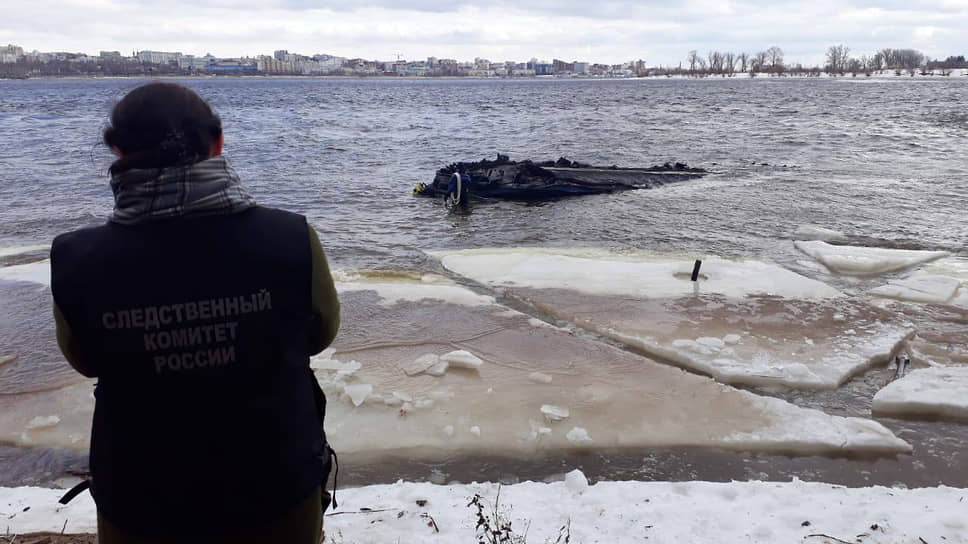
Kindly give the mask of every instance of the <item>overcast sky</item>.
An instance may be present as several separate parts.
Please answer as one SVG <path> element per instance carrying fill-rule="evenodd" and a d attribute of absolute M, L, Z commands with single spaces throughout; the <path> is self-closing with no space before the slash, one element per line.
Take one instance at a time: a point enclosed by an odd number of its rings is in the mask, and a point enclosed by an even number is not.
<path fill-rule="evenodd" d="M 471 60 L 478 56 L 495 61 L 537 58 L 613 63 L 642 58 L 650 65 L 682 63 L 692 48 L 703 54 L 710 50 L 756 53 L 776 44 L 784 51 L 788 63 L 820 64 L 829 45 L 844 44 L 857 56 L 886 47 L 919 49 L 932 58 L 968 54 L 968 0 L 812 0 L 808 2 L 692 0 L 677 2 L 609 0 L 341 0 L 194 0 L 190 2 L 137 0 L 8 0 L 0 13 L 0 42 L 23 46 L 26 50 L 83 52 L 96 55 L 100 50 L 159 50 L 201 55 L 209 52 L 220 57 L 270 54 L 278 48 L 304 54 L 322 53 L 382 60 L 435 57 Z"/>

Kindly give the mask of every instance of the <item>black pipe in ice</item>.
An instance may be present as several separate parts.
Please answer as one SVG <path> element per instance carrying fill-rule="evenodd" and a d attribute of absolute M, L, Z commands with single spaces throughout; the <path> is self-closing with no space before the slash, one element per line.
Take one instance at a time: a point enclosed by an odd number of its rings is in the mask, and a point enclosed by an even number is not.
<path fill-rule="evenodd" d="M 696 282 L 698 279 L 700 269 L 702 262 L 702 261 L 697 259 L 695 262 L 691 277 L 691 281 Z"/>

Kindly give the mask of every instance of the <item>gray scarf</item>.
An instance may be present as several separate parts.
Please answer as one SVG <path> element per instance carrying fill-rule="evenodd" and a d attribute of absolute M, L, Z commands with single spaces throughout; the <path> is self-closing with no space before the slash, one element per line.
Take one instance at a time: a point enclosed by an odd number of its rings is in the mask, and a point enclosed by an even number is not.
<path fill-rule="evenodd" d="M 236 213 L 257 205 L 255 201 L 242 186 L 238 176 L 221 155 L 191 165 L 156 169 L 132 169 L 112 176 L 111 185 L 115 198 L 115 209 L 109 221 L 129 225 L 164 218 L 187 215 L 215 215 Z"/>

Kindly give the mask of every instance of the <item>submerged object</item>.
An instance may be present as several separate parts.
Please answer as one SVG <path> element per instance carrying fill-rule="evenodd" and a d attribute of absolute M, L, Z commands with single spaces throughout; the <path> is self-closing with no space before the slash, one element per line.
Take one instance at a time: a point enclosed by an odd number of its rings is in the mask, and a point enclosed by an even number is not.
<path fill-rule="evenodd" d="M 417 196 L 439 197 L 446 196 L 452 175 L 461 170 L 469 176 L 471 181 L 464 189 L 472 198 L 485 198 L 519 200 L 536 200 L 568 196 L 607 193 L 622 190 L 649 188 L 671 182 L 700 178 L 707 173 L 704 169 L 690 167 L 682 163 L 667 164 L 643 168 L 596 167 L 561 158 L 556 161 L 537 162 L 527 161 L 511 161 L 508 156 L 499 154 L 496 160 L 452 164 L 438 170 L 433 181 L 429 184 L 418 183 L 413 192 Z"/>

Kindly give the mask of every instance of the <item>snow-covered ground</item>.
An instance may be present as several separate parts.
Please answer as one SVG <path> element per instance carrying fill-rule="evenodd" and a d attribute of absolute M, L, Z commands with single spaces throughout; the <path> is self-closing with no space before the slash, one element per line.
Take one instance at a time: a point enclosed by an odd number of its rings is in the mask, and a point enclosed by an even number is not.
<path fill-rule="evenodd" d="M 793 482 L 599 482 L 590 486 L 581 471 L 571 471 L 561 481 L 549 483 L 529 482 L 503 486 L 494 483 L 441 485 L 402 482 L 338 490 L 339 510 L 328 512 L 325 519 L 326 543 L 476 543 L 477 507 L 470 502 L 478 495 L 487 521 L 510 522 L 512 535 L 526 536 L 529 543 L 606 543 L 651 542 L 675 543 L 792 542 L 815 543 L 968 543 L 968 490 L 946 487 L 907 489 L 878 487 L 851 488 L 821 483 Z M 95 507 L 89 494 L 83 493 L 65 507 L 56 502 L 65 490 L 22 487 L 0 489 L 0 518 L 8 535 L 39 532 L 93 533 L 96 529 Z"/>
<path fill-rule="evenodd" d="M 864 368 L 887 362 L 900 344 L 914 332 L 913 324 L 860 300 L 848 299 L 836 289 L 773 264 L 749 260 L 703 259 L 698 281 L 689 281 L 695 259 L 644 253 L 618 253 L 591 249 L 573 250 L 514 248 L 434 252 L 445 268 L 521 300 L 558 319 L 571 322 L 675 364 L 708 374 L 725 383 L 833 389 Z"/>
<path fill-rule="evenodd" d="M 954 418 L 968 420 L 968 367 L 933 367 L 913 371 L 901 378 L 892 382 L 878 392 L 874 397 L 872 409 L 875 413 L 883 416 L 928 417 Z"/>

